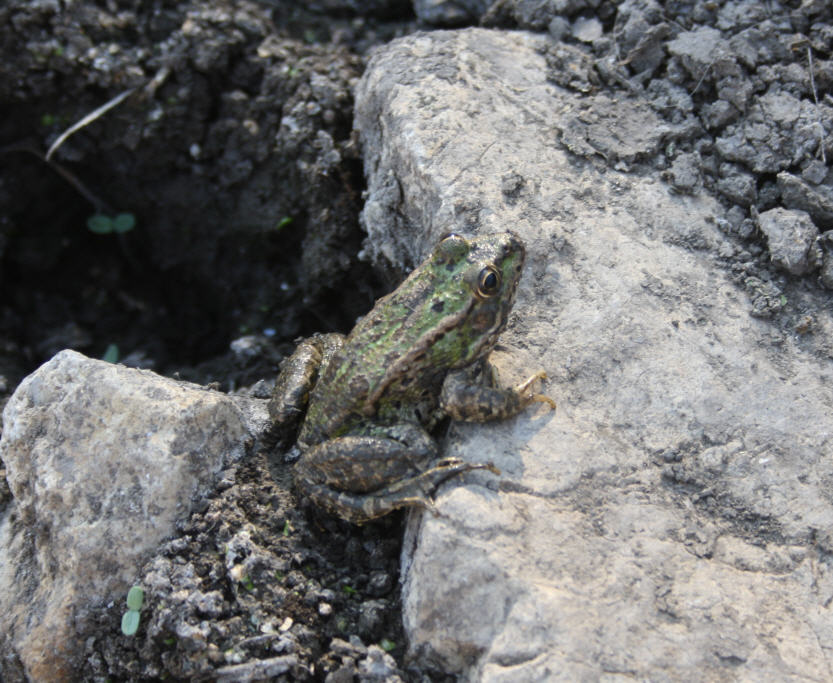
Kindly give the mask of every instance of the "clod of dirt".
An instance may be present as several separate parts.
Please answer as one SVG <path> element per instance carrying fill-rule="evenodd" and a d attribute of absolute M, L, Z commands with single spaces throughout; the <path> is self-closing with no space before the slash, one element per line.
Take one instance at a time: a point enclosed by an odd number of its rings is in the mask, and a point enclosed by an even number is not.
<path fill-rule="evenodd" d="M 821 252 L 816 243 L 819 233 L 808 214 L 804 211 L 775 208 L 759 214 L 759 227 L 767 238 L 772 261 L 793 275 L 800 275 L 810 272 L 821 264 Z"/>
<path fill-rule="evenodd" d="M 833 229 L 833 187 L 826 184 L 816 184 L 815 187 L 801 178 L 786 172 L 778 173 L 777 181 L 783 203 L 785 207 L 804 211 L 808 213 L 819 228 L 823 230 Z"/>

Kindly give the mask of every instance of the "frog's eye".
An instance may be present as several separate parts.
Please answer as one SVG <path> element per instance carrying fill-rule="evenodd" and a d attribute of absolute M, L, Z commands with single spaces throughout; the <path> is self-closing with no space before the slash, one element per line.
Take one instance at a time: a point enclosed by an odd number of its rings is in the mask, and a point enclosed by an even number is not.
<path fill-rule="evenodd" d="M 497 293 L 500 288 L 501 282 L 501 274 L 494 266 L 490 265 L 482 269 L 478 278 L 478 286 L 477 291 L 478 295 L 485 298 L 493 296 Z"/>

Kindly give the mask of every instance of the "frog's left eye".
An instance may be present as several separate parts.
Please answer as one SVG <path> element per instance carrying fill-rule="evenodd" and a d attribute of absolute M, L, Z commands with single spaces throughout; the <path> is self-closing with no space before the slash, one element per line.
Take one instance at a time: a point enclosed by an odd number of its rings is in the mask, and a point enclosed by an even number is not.
<path fill-rule="evenodd" d="M 480 296 L 485 298 L 493 296 L 499 291 L 501 283 L 501 274 L 494 266 L 490 265 L 482 269 L 478 278 L 478 287 L 477 292 Z"/>

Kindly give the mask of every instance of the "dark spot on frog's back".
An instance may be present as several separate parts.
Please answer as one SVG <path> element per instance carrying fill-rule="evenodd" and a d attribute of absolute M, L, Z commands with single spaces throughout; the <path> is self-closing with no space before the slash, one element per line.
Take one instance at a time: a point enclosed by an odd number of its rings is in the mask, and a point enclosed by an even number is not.
<path fill-rule="evenodd" d="M 440 300 L 435 300 L 432 304 L 431 309 L 435 312 L 439 313 L 443 312 L 444 308 L 444 301 Z"/>

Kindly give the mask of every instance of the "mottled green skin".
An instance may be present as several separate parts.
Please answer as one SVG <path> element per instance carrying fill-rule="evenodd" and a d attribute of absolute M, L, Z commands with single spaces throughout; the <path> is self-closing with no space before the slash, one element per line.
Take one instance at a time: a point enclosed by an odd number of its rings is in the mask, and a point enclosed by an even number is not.
<path fill-rule="evenodd" d="M 531 394 L 527 388 L 541 373 L 516 389 L 484 385 L 476 380 L 512 309 L 524 261 L 524 245 L 509 232 L 467 239 L 453 235 L 440 242 L 432 254 L 395 291 L 380 300 L 344 340 L 336 335 L 320 335 L 301 345 L 283 369 L 269 408 L 274 420 L 288 424 L 310 403 L 296 443 L 302 454 L 293 471 L 298 490 L 320 506 L 351 521 L 360 523 L 409 504 L 430 507 L 430 494 L 444 479 L 467 470 L 494 467 L 445 459 L 431 466 L 437 455 L 436 445 L 427 432 L 445 415 L 466 420 L 498 419 L 516 414 L 534 400 L 550 400 Z"/>

